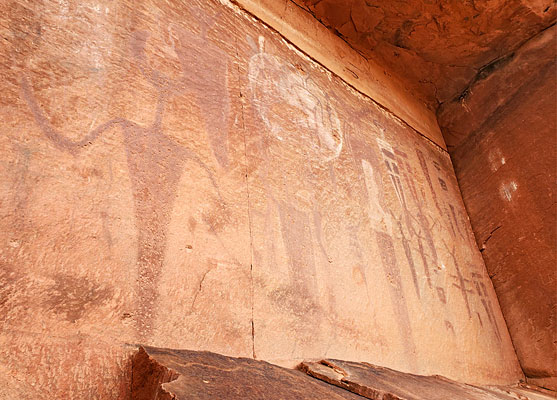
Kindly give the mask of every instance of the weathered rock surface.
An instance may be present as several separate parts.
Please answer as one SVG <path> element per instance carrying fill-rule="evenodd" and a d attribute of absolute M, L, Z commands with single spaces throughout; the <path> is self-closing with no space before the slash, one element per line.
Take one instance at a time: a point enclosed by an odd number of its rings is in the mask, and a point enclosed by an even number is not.
<path fill-rule="evenodd" d="M 334 400 L 357 400 L 363 398 L 350 392 L 309 377 L 301 371 L 283 368 L 268 363 L 247 358 L 236 358 L 224 356 L 217 353 L 144 347 L 133 358 L 131 397 L 136 400 L 169 399 L 181 400 L 190 399 L 204 400 L 215 399 L 240 400 L 262 399 L 275 400 L 296 400 L 300 399 L 315 400 L 329 399 Z"/>
<path fill-rule="evenodd" d="M 291 43 L 310 57 L 324 66 L 347 83 L 396 115 L 426 137 L 446 150 L 442 133 L 439 128 L 435 112 L 410 90 L 406 75 L 400 77 L 377 59 L 370 59 L 366 58 L 353 48 L 347 45 L 344 39 L 325 26 L 317 22 L 314 16 L 291 0 L 233 0 L 238 5 L 275 29 Z"/>
<path fill-rule="evenodd" d="M 412 373 L 439 374 L 473 383 L 512 383 L 522 376 L 493 288 L 474 240 L 448 154 L 288 44 L 280 36 L 230 3 L 210 0 L 182 2 L 89 0 L 77 2 L 44 2 L 8 1 L 0 18 L 0 153 L 4 159 L 0 166 L 0 366 L 19 396 L 22 382 L 31 382 L 43 398 L 120 398 L 129 376 L 129 343 L 208 350 L 234 356 L 253 357 L 292 366 L 303 359 L 329 357 L 367 361 Z"/>
<path fill-rule="evenodd" d="M 527 1 L 523 0 L 465 1 L 419 1 L 321 0 L 292 0 L 307 8 L 321 21 L 339 34 L 369 59 L 380 59 L 387 67 L 398 75 L 408 77 L 407 83 L 414 93 L 420 96 L 435 110 L 439 102 L 444 102 L 461 93 L 480 69 L 495 60 L 512 52 L 528 39 L 555 22 L 557 11 L 554 0 Z"/>
<path fill-rule="evenodd" d="M 554 398 L 548 394 L 522 387 L 478 387 L 464 384 L 438 376 L 424 376 L 409 374 L 369 364 L 326 359 L 319 362 L 303 362 L 299 368 L 314 377 L 370 399 L 415 400 L 436 400 L 457 399 L 480 400 L 550 400 Z"/>
<path fill-rule="evenodd" d="M 516 350 L 525 374 L 538 384 L 557 389 L 557 294 L 556 247 L 557 214 L 556 197 L 557 133 L 556 28 L 552 27 L 530 41 L 489 75 L 479 76 L 462 97 L 443 106 L 439 114 L 439 121 L 445 133 L 463 196 L 477 240 L 496 290 Z"/>
<path fill-rule="evenodd" d="M 136 400 L 227 399 L 270 399 L 326 399 L 337 400 L 346 399 L 435 400 L 459 399 L 478 400 L 552 400 L 551 396 L 523 387 L 476 387 L 449 380 L 440 376 L 423 376 L 409 374 L 368 364 L 335 360 L 323 360 L 319 362 L 303 362 L 297 370 L 282 368 L 259 360 L 229 357 L 214 353 L 149 347 L 141 347 L 132 360 L 131 398 Z"/>

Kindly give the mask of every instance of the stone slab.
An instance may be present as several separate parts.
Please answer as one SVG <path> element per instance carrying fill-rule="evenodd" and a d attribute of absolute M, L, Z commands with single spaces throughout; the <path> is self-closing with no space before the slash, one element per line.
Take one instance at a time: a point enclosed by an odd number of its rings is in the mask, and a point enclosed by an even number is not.
<path fill-rule="evenodd" d="M 461 383 L 438 376 L 426 376 L 409 374 L 370 364 L 327 359 L 316 362 L 303 362 L 299 368 L 311 376 L 373 400 L 383 399 L 396 400 L 437 400 L 456 399 L 479 400 L 551 400 L 553 397 L 543 393 L 521 387 L 490 387 L 482 388 Z"/>
<path fill-rule="evenodd" d="M 133 360 L 132 376 L 133 376 L 131 397 L 136 400 L 169 399 L 181 400 L 190 399 L 206 400 L 213 399 L 242 400 L 258 399 L 277 400 L 296 400 L 300 399 L 315 400 L 327 399 L 334 400 L 355 400 L 363 398 L 350 392 L 311 378 L 300 371 L 283 368 L 261 361 L 245 358 L 226 357 L 215 353 L 147 347 L 142 347 Z"/>

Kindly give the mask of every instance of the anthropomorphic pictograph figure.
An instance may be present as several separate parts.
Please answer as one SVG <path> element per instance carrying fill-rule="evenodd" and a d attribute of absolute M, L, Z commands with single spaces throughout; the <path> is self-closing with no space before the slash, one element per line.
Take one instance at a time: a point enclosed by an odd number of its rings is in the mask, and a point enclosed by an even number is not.
<path fill-rule="evenodd" d="M 396 254 L 393 237 L 396 237 L 400 222 L 389 206 L 385 197 L 383 176 L 379 158 L 371 145 L 353 136 L 350 136 L 350 145 L 355 167 L 363 177 L 366 189 L 365 193 L 368 203 L 367 212 L 372 226 L 376 244 L 380 253 L 382 269 L 386 278 L 390 283 L 388 287 L 392 306 L 404 350 L 411 362 L 415 364 L 416 350 L 406 296 L 403 289 L 401 266 Z M 398 200 L 404 197 L 400 180 L 395 177 L 389 175 L 389 179 L 393 184 Z M 387 142 L 383 142 L 383 147 L 387 146 Z"/>
<path fill-rule="evenodd" d="M 476 316 L 480 325 L 484 328 L 484 322 L 482 313 L 492 327 L 495 338 L 500 341 L 501 337 L 499 330 L 485 286 L 481 280 L 483 275 L 476 271 L 480 271 L 475 263 L 468 263 L 464 269 L 462 258 L 457 249 L 470 249 L 476 246 L 475 241 L 470 240 L 471 232 L 467 232 L 465 223 L 459 222 L 463 220 L 457 216 L 460 212 L 450 203 L 454 202 L 449 185 L 446 180 L 447 174 L 441 164 L 435 160 L 431 161 L 431 168 L 422 150 L 416 149 L 422 172 L 424 176 L 433 199 L 438 216 L 443 223 L 439 225 L 439 229 L 443 229 L 447 238 L 452 238 L 452 242 L 442 239 L 442 252 L 449 258 L 445 261 L 454 267 L 447 271 L 436 251 L 432 252 L 434 256 L 433 263 L 439 267 L 432 270 L 434 273 L 432 277 L 436 284 L 439 299 L 443 304 L 447 303 L 449 286 L 457 289 L 464 303 L 469 320 Z M 464 241 L 467 246 L 458 246 L 459 241 Z M 470 275 L 467 271 L 475 271 Z M 410 185 L 411 179 L 407 179 Z M 468 257 L 474 257 L 471 253 Z"/>
<path fill-rule="evenodd" d="M 37 101 L 28 76 L 21 79 L 22 94 L 42 132 L 57 148 L 75 155 L 104 133 L 121 132 L 123 136 L 133 194 L 138 235 L 138 248 L 137 263 L 138 273 L 137 308 L 135 318 L 139 338 L 148 339 L 152 333 L 155 308 L 158 296 L 158 281 L 162 270 L 167 239 L 167 230 L 178 184 L 186 162 L 192 161 L 200 165 L 210 179 L 220 201 L 222 202 L 216 181 L 209 167 L 192 151 L 177 142 L 163 132 L 162 124 L 165 106 L 172 96 L 194 95 L 204 114 L 210 143 L 218 163 L 223 167 L 228 166 L 227 131 L 228 98 L 226 83 L 227 63 L 222 51 L 207 41 L 207 25 L 202 25 L 200 37 L 182 30 L 177 30 L 178 43 L 174 47 L 183 71 L 180 79 L 172 79 L 148 65 L 145 48 L 149 34 L 141 31 L 134 32 L 131 39 L 131 53 L 137 66 L 156 91 L 157 97 L 155 118 L 151 125 L 146 127 L 122 118 L 115 118 L 100 125 L 85 135 L 81 140 L 73 141 L 54 129 Z"/>
<path fill-rule="evenodd" d="M 392 147 L 389 143 L 382 139 L 378 138 L 376 140 L 384 162 L 386 169 L 400 206 L 399 211 L 394 211 L 397 209 L 388 209 L 391 215 L 398 228 L 398 234 L 403 246 L 412 277 L 417 298 L 421 298 L 421 293 L 417 267 L 412 254 L 411 243 L 412 236 L 416 236 L 416 232 L 414 228 L 413 217 L 409 211 L 408 204 L 408 195 L 405 191 L 403 181 L 403 163 L 400 158 L 407 156 L 404 153 Z M 405 232 L 405 228 L 409 232 L 408 237 Z M 426 269 L 426 278 L 430 272 Z M 417 236 L 420 245 L 422 240 Z"/>
<path fill-rule="evenodd" d="M 265 159 L 257 173 L 264 186 L 264 193 L 267 203 L 265 217 L 267 221 L 265 237 L 272 237 L 279 231 L 288 262 L 288 288 L 293 318 L 298 318 L 295 329 L 299 329 L 295 341 L 303 342 L 313 334 L 300 323 L 304 318 L 304 325 L 310 324 L 318 332 L 322 315 L 317 294 L 317 269 L 320 262 L 328 264 L 326 246 L 322 237 L 321 212 L 322 208 L 316 195 L 319 186 L 325 185 L 325 181 L 317 182 L 320 176 L 329 174 L 329 167 L 342 151 L 343 141 L 340 121 L 325 92 L 316 85 L 302 66 L 295 66 L 265 51 L 264 37 L 259 37 L 259 52 L 251 57 L 249 65 L 249 82 L 256 122 L 264 131 L 257 140 L 258 157 Z M 267 256 L 272 259 L 277 251 L 273 244 L 268 242 Z M 278 224 L 271 218 L 278 213 Z"/>

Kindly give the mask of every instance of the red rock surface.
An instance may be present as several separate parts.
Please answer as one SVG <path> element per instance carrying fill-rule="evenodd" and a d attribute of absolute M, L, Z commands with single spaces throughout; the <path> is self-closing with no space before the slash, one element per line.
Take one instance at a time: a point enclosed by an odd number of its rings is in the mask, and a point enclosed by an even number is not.
<path fill-rule="evenodd" d="M 308 9 L 321 21 L 342 36 L 351 45 L 369 59 L 379 59 L 392 71 L 398 75 L 407 77 L 407 84 L 414 94 L 421 97 L 432 109 L 436 109 L 439 102 L 445 102 L 460 94 L 480 69 L 495 60 L 512 52 L 525 41 L 555 22 L 557 11 L 553 0 L 534 0 L 455 1 L 451 2 L 410 0 L 402 1 L 344 0 L 292 0 Z"/>
<path fill-rule="evenodd" d="M 303 362 L 299 367 L 309 375 L 372 400 L 381 399 L 404 400 L 436 400 L 457 399 L 480 400 L 548 400 L 554 398 L 550 394 L 520 386 L 506 387 L 481 387 L 468 385 L 453 381 L 440 376 L 424 376 L 409 374 L 365 363 L 360 363 L 337 360 L 322 360 L 318 362 Z"/>
<path fill-rule="evenodd" d="M 327 399 L 334 400 L 361 400 L 362 397 L 337 387 L 312 378 L 300 371 L 283 368 L 261 361 L 245 358 L 235 358 L 209 352 L 202 352 L 146 347 L 140 349 L 133 359 L 131 398 L 138 400 L 168 400 L 172 399 L 179 400 L 192 399 L 203 400 L 216 399 L 239 400 L 257 400 L 261 399 L 276 400 L 296 400 L 300 399 L 315 400 Z"/>
<path fill-rule="evenodd" d="M 556 28 L 552 27 L 534 38 L 488 75 L 479 77 L 461 98 L 446 104 L 440 110 L 439 119 L 447 140 L 463 196 L 477 240 L 496 290 L 516 350 L 525 374 L 538 384 L 557 389 L 557 285 L 556 270 L 557 216 L 556 197 L 557 133 Z"/>
<path fill-rule="evenodd" d="M 185 2 L 41 1 L 9 1 L 0 17 L 0 133 L 0 204 L 0 370 L 9 382 L 0 388 L 8 399 L 20 395 L 26 382 L 33 388 L 27 398 L 118 398 L 129 379 L 129 343 L 209 350 L 229 355 L 258 358 L 293 367 L 300 359 L 329 357 L 363 360 L 414 373 L 439 374 L 474 383 L 512 383 L 522 377 L 498 303 L 474 239 L 448 154 L 288 44 L 283 38 L 233 5 L 210 0 Z"/>
<path fill-rule="evenodd" d="M 551 400 L 549 395 L 519 386 L 507 387 L 477 387 L 455 382 L 439 376 L 422 376 L 409 374 L 368 364 L 335 360 L 323 360 L 319 362 L 303 362 L 297 370 L 286 369 L 261 361 L 245 358 L 236 358 L 208 352 L 147 347 L 141 347 L 132 360 L 132 372 L 131 397 L 135 400 L 227 399 L 231 400 L 270 399 L 302 399 L 313 400 L 327 399 L 336 400 L 347 399 L 431 400 L 461 399 L 474 400 Z"/>

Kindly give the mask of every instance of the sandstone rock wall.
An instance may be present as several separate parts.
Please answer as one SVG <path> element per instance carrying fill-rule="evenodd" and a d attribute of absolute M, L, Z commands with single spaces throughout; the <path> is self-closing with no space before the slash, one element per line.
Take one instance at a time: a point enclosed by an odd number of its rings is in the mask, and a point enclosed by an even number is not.
<path fill-rule="evenodd" d="M 556 92 L 556 29 L 554 25 L 488 69 L 490 73 L 478 77 L 471 87 L 455 100 L 444 105 L 439 116 L 455 167 L 458 179 L 478 244 L 493 282 L 520 361 L 525 374 L 538 384 L 557 390 L 557 317 L 556 234 L 557 211 L 555 200 L 557 154 L 556 117 L 557 103 Z"/>
<path fill-rule="evenodd" d="M 308 10 L 370 60 L 380 60 L 389 72 L 407 78 L 406 84 L 415 96 L 420 98 L 435 111 L 441 103 L 447 102 L 467 87 L 470 81 L 484 66 L 513 51 L 529 39 L 556 22 L 557 12 L 556 3 L 551 0 L 503 0 L 481 1 L 426 1 L 416 0 L 398 1 L 358 0 L 291 0 Z"/>
<path fill-rule="evenodd" d="M 383 62 L 379 62 L 377 57 L 367 57 L 343 38 L 324 24 L 316 21 L 316 16 L 292 0 L 234 0 L 234 2 L 288 39 L 294 46 L 338 76 L 347 83 L 399 117 L 420 133 L 441 147 L 446 149 L 443 136 L 438 125 L 435 110 L 420 98 L 419 94 L 409 82 L 407 74 L 394 71 Z"/>
<path fill-rule="evenodd" d="M 73 2 L 8 1 L 0 20 L 0 68 L 2 93 L 0 113 L 1 196 L 0 299 L 0 394 L 7 398 L 122 398 L 129 390 L 130 354 L 136 343 L 165 347 L 203 349 L 235 356 L 255 357 L 290 366 L 303 358 L 326 357 L 366 361 L 414 373 L 439 374 L 473 383 L 510 383 L 522 377 L 499 306 L 473 236 L 448 154 L 301 53 L 267 27 L 226 1 L 165 2 L 153 0 L 138 2 L 89 1 Z"/>

